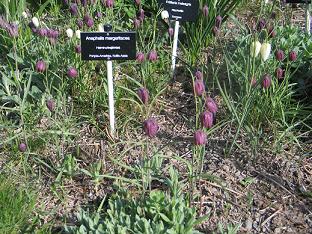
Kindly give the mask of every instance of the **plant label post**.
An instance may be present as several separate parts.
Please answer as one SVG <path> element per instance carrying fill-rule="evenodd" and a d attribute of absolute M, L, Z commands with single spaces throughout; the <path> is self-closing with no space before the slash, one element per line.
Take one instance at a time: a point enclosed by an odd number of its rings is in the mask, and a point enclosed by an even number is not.
<path fill-rule="evenodd" d="M 178 41 L 178 37 L 180 22 L 193 21 L 197 20 L 196 19 L 198 14 L 199 4 L 198 0 L 158 0 L 160 7 L 169 12 L 169 19 L 175 21 L 174 36 L 172 54 L 172 63 L 171 68 L 173 76 L 174 74 L 177 54 Z"/>
<path fill-rule="evenodd" d="M 310 35 L 311 31 L 311 19 L 310 10 L 311 0 L 286 0 L 286 4 L 287 3 L 295 4 L 294 3 L 300 4 L 304 4 L 306 5 L 305 14 L 305 28 L 306 32 Z"/>
<path fill-rule="evenodd" d="M 115 121 L 114 98 L 113 75 L 113 71 L 112 60 L 135 60 L 136 56 L 136 36 L 135 32 L 111 32 L 111 25 L 104 25 L 104 32 L 81 32 L 81 56 L 82 60 L 107 60 L 107 70 L 109 105 L 109 112 L 110 132 L 113 137 L 115 133 Z"/>

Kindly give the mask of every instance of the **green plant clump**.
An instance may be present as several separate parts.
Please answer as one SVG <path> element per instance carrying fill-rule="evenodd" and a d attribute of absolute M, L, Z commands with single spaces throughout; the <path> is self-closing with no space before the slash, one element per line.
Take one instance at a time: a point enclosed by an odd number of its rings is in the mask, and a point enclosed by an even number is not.
<path fill-rule="evenodd" d="M 125 192 L 120 192 L 109 200 L 109 204 L 105 214 L 101 216 L 100 212 L 92 213 L 88 211 L 81 210 L 77 216 L 78 220 L 77 226 L 65 227 L 65 232 L 70 233 L 82 234 L 85 233 L 116 233 L 120 234 L 127 233 L 152 233 L 163 234 L 161 233 L 171 234 L 182 233 L 180 234 L 201 233 L 193 228 L 207 217 L 196 219 L 196 212 L 194 208 L 188 208 L 186 199 L 182 196 L 167 196 L 163 191 L 152 191 L 149 196 L 142 199 L 135 199 Z"/>

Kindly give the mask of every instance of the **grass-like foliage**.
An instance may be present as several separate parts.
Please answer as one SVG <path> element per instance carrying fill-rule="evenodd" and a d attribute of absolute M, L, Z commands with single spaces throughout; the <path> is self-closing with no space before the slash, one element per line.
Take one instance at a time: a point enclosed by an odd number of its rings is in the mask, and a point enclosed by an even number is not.
<path fill-rule="evenodd" d="M 28 222 L 32 215 L 32 211 L 34 208 L 35 201 L 35 197 L 26 190 L 24 188 L 18 187 L 11 180 L 6 178 L 5 176 L 1 175 L 0 178 L 0 233 L 4 234 L 23 233 L 29 226 Z"/>

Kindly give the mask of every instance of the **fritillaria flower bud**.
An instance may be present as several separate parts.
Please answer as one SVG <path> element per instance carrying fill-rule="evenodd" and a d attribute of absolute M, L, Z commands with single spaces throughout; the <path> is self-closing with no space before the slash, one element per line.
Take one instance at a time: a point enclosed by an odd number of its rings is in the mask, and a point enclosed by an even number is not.
<path fill-rule="evenodd" d="M 39 26 L 39 21 L 37 17 L 33 17 L 32 19 L 32 23 L 35 28 L 38 28 Z"/>
<path fill-rule="evenodd" d="M 171 38 L 174 34 L 174 29 L 171 27 L 169 27 L 168 32 L 168 33 Z"/>
<path fill-rule="evenodd" d="M 100 32 L 104 32 L 104 26 L 101 22 L 98 26 L 98 31 Z"/>
<path fill-rule="evenodd" d="M 140 63 L 144 61 L 145 57 L 144 59 L 144 53 L 140 52 L 138 52 L 136 56 L 136 61 Z"/>
<path fill-rule="evenodd" d="M 257 30 L 260 31 L 265 28 L 266 24 L 266 23 L 265 19 L 261 18 L 263 19 L 260 19 L 257 25 Z"/>
<path fill-rule="evenodd" d="M 219 15 L 218 15 L 215 20 L 215 26 L 219 29 L 220 29 L 222 22 L 222 17 Z"/>
<path fill-rule="evenodd" d="M 7 30 L 10 36 L 14 38 L 17 37 L 18 37 L 18 24 L 14 23 L 10 23 L 7 29 Z"/>
<path fill-rule="evenodd" d="M 137 93 L 140 99 L 143 103 L 143 104 L 147 104 L 149 99 L 149 91 L 145 88 L 142 88 L 138 89 Z"/>
<path fill-rule="evenodd" d="M 38 35 L 42 37 L 47 36 L 47 29 L 45 28 L 41 28 L 37 30 Z"/>
<path fill-rule="evenodd" d="M 276 77 L 280 80 L 282 80 L 284 77 L 285 71 L 281 68 L 280 67 L 276 69 Z"/>
<path fill-rule="evenodd" d="M 46 105 L 50 112 L 53 112 L 55 109 L 55 104 L 54 100 L 50 99 L 49 98 L 46 102 Z"/>
<path fill-rule="evenodd" d="M 212 28 L 212 32 L 215 37 L 217 37 L 219 35 L 220 31 L 217 26 L 215 26 Z"/>
<path fill-rule="evenodd" d="M 83 26 L 83 21 L 81 19 L 77 19 L 77 26 L 81 29 Z"/>
<path fill-rule="evenodd" d="M 197 130 L 194 134 L 194 144 L 197 145 L 205 145 L 207 141 L 207 136 L 205 132 L 201 130 Z"/>
<path fill-rule="evenodd" d="M 211 97 L 208 97 L 206 100 L 205 104 L 208 111 L 214 114 L 216 114 L 218 110 L 217 104 L 215 102 Z"/>
<path fill-rule="evenodd" d="M 21 152 L 25 152 L 27 149 L 27 145 L 24 143 L 20 143 L 18 147 L 19 151 Z"/>
<path fill-rule="evenodd" d="M 202 9 L 202 10 L 204 17 L 207 17 L 209 13 L 208 10 L 208 6 L 206 5 L 204 5 Z"/>
<path fill-rule="evenodd" d="M 37 61 L 36 65 L 35 68 L 36 66 L 36 71 L 40 73 L 44 72 L 46 69 L 46 65 L 44 61 L 42 60 L 38 60 L 40 61 Z"/>
<path fill-rule="evenodd" d="M 161 17 L 164 21 L 165 20 L 169 18 L 169 14 L 168 11 L 165 10 L 161 12 Z"/>
<path fill-rule="evenodd" d="M 293 50 L 289 52 L 289 60 L 291 61 L 295 61 L 297 58 L 297 53 Z"/>
<path fill-rule="evenodd" d="M 84 23 L 90 28 L 91 27 L 93 27 L 94 23 L 93 19 L 88 15 L 85 15 L 83 19 Z"/>
<path fill-rule="evenodd" d="M 256 86 L 257 82 L 256 78 L 254 77 L 252 77 L 251 82 L 251 86 L 254 87 Z"/>
<path fill-rule="evenodd" d="M 28 17 L 27 13 L 25 11 L 21 13 L 23 14 L 22 15 L 24 19 L 27 19 Z"/>
<path fill-rule="evenodd" d="M 159 127 L 156 120 L 154 118 L 150 118 L 146 120 L 145 120 L 143 124 L 143 128 L 145 133 L 148 137 L 154 137 L 156 136 L 159 129 Z"/>
<path fill-rule="evenodd" d="M 273 27 L 270 27 L 268 31 L 268 34 L 270 38 L 274 38 L 276 36 L 276 32 Z"/>
<path fill-rule="evenodd" d="M 283 50 L 280 49 L 275 52 L 275 56 L 278 61 L 283 61 L 284 59 L 284 54 Z"/>
<path fill-rule="evenodd" d="M 140 9 L 138 13 L 138 18 L 141 20 L 139 21 L 143 21 L 145 17 L 144 10 L 142 9 Z"/>
<path fill-rule="evenodd" d="M 135 4 L 139 6 L 141 4 L 141 0 L 135 0 Z"/>
<path fill-rule="evenodd" d="M 98 19 L 102 18 L 102 13 L 98 11 L 97 11 L 95 15 L 95 18 Z"/>
<path fill-rule="evenodd" d="M 70 67 L 67 72 L 67 76 L 71 78 L 74 78 L 78 76 L 78 72 L 74 67 Z"/>
<path fill-rule="evenodd" d="M 201 96 L 204 92 L 205 90 L 205 86 L 203 80 L 199 79 L 196 79 L 194 82 L 194 87 L 195 93 L 197 96 Z"/>
<path fill-rule="evenodd" d="M 76 45 L 75 48 L 75 52 L 77 53 L 81 53 L 81 45 Z"/>
<path fill-rule="evenodd" d="M 84 8 L 87 4 L 87 0 L 81 0 L 81 3 Z"/>
<path fill-rule="evenodd" d="M 80 30 L 76 30 L 75 34 L 78 39 L 80 39 L 81 35 L 81 31 Z"/>
<path fill-rule="evenodd" d="M 78 8 L 77 4 L 73 3 L 72 5 L 71 3 L 70 9 L 70 13 L 75 16 L 78 15 Z"/>
<path fill-rule="evenodd" d="M 267 74 L 266 73 L 263 77 L 262 83 L 262 87 L 266 89 L 270 87 L 271 83 L 271 76 Z"/>
<path fill-rule="evenodd" d="M 206 111 L 202 113 L 201 116 L 201 123 L 203 127 L 207 128 L 211 128 L 213 125 L 214 116 L 213 113 L 209 112 L 210 111 Z"/>
<path fill-rule="evenodd" d="M 72 38 L 74 34 L 72 28 L 71 30 L 70 28 L 66 30 L 66 34 L 68 38 Z"/>
<path fill-rule="evenodd" d="M 271 50 L 271 44 L 267 43 L 263 43 L 261 46 L 260 51 L 261 57 L 263 61 L 265 61 L 269 58 Z"/>
<path fill-rule="evenodd" d="M 148 60 L 152 62 L 157 60 L 157 52 L 154 50 L 153 50 L 149 52 L 148 56 Z"/>
<path fill-rule="evenodd" d="M 203 75 L 201 71 L 199 70 L 198 69 L 195 73 L 196 80 L 197 79 L 203 80 L 201 79 L 203 79 Z"/>
<path fill-rule="evenodd" d="M 112 8 L 114 4 L 114 0 L 106 0 L 106 7 L 111 8 Z"/>
<path fill-rule="evenodd" d="M 140 25 L 141 21 L 139 19 L 135 18 L 133 21 L 134 28 L 136 29 L 140 27 Z"/>

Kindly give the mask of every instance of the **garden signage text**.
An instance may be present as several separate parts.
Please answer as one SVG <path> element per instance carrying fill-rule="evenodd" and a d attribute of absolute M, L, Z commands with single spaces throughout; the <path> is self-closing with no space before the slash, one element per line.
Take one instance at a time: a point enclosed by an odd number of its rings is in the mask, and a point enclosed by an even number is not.
<path fill-rule="evenodd" d="M 115 33 L 107 32 L 82 32 L 81 35 L 81 52 L 82 60 L 131 60 L 135 59 L 136 55 L 136 41 L 135 32 L 113 32 Z"/>
<path fill-rule="evenodd" d="M 111 25 L 105 25 L 103 29 L 107 32 L 85 32 L 81 33 L 81 54 L 82 60 L 107 60 L 107 83 L 108 87 L 109 109 L 110 132 L 113 137 L 114 136 L 115 130 L 115 119 L 114 102 L 113 73 L 112 60 L 134 60 L 136 57 L 136 41 L 135 32 L 117 32 L 111 33 L 110 31 L 112 27 Z"/>
<path fill-rule="evenodd" d="M 195 21 L 197 17 L 198 14 L 199 4 L 198 0 L 158 0 L 160 7 L 161 7 L 168 11 L 169 15 L 170 20 L 183 21 Z"/>

